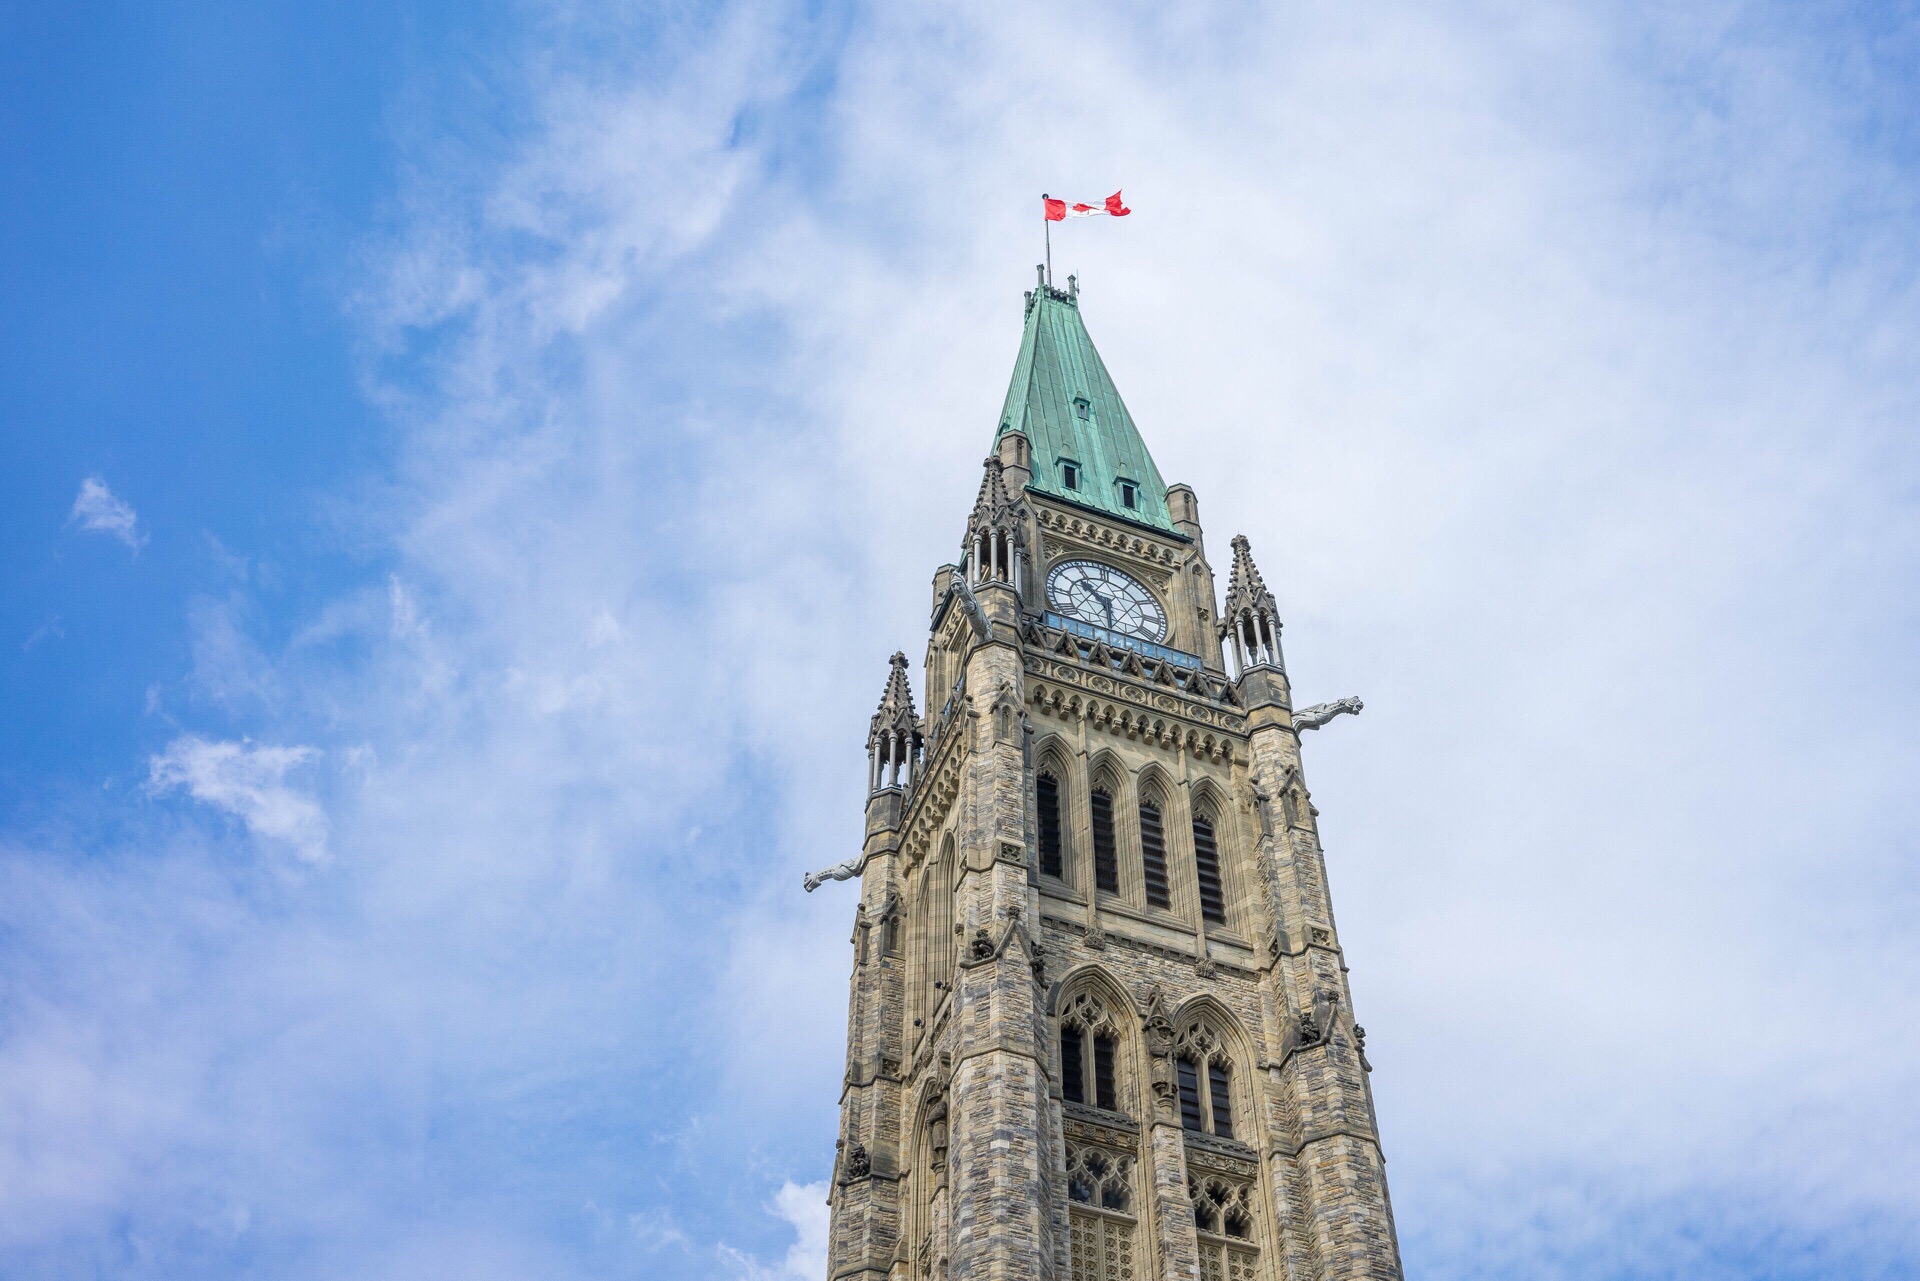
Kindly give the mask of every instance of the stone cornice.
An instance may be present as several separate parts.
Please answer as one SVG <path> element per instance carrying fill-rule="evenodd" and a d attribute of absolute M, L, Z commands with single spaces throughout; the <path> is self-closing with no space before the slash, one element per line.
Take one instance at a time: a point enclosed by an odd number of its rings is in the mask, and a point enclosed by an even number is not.
<path fill-rule="evenodd" d="M 1032 505 L 1036 522 L 1046 534 L 1063 543 L 1074 543 L 1171 567 L 1185 557 L 1191 545 L 1182 535 L 1124 524 L 1075 505 L 1070 506 L 1051 496 L 1039 498 Z"/>
<path fill-rule="evenodd" d="M 1191 754 L 1218 760 L 1245 760 L 1244 738 L 1234 713 L 1210 709 L 1188 698 L 1118 676 L 1084 672 L 1030 652 L 1023 658 L 1028 677 L 1027 701 L 1037 712 L 1063 720 L 1087 719 L 1098 728 L 1127 737 L 1148 740 L 1169 748 L 1182 743 Z"/>
<path fill-rule="evenodd" d="M 1103 930 L 1097 950 L 1117 945 L 1192 967 L 1197 966 L 1202 958 L 1196 953 L 1137 938 L 1124 933 Z M 1043 913 L 1040 918 L 1042 925 L 1067 934 L 1086 936 L 1089 931 L 1083 924 Z M 1211 958 L 1216 973 L 1250 981 L 1259 978 L 1259 972 L 1228 961 Z"/>

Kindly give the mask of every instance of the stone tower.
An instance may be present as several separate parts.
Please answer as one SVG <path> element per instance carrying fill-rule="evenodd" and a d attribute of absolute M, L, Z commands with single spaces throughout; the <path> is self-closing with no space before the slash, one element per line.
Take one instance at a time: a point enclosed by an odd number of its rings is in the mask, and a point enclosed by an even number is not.
<path fill-rule="evenodd" d="M 835 1281 L 1323 1281 L 1401 1276 L 1360 1027 L 1356 1026 L 1300 749 L 1300 732 L 1360 706 L 1356 699 L 1295 711 L 1280 644 L 1281 619 L 1243 538 L 1235 538 L 1224 606 L 1219 608 L 1192 489 L 1165 485 L 1088 334 L 1073 280 L 1028 293 L 1019 358 L 956 562 L 934 572 L 924 718 L 916 712 L 905 655 L 895 654 L 869 738 L 870 787 L 861 855 L 810 880 L 860 878 L 839 1141 L 832 1180 L 829 1276 Z"/>

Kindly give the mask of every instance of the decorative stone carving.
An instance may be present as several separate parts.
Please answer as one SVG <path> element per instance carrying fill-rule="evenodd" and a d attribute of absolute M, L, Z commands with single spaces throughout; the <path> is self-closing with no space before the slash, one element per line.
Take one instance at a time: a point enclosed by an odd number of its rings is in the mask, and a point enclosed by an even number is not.
<path fill-rule="evenodd" d="M 866 1148 L 859 1141 L 854 1141 L 848 1148 L 845 1161 L 843 1182 L 854 1182 L 870 1178 L 872 1171 L 871 1158 Z"/>
<path fill-rule="evenodd" d="M 1177 1089 L 1173 1059 L 1174 1030 L 1166 1010 L 1166 1001 L 1158 984 L 1149 987 L 1145 1004 L 1144 1027 L 1144 1040 L 1150 1059 L 1150 1087 L 1157 1113 L 1168 1118 L 1175 1114 L 1177 1107 Z"/>
<path fill-rule="evenodd" d="M 1200 978 L 1209 980 L 1217 977 L 1218 968 L 1211 956 L 1203 956 L 1197 960 L 1194 967 L 1196 975 Z"/>
<path fill-rule="evenodd" d="M 1325 725 L 1341 714 L 1360 714 L 1364 705 L 1359 697 L 1348 697 L 1330 702 L 1318 704 L 1293 712 L 1293 726 L 1298 731 L 1316 729 Z"/>
<path fill-rule="evenodd" d="M 958 598 L 964 614 L 979 641 L 988 641 L 992 639 L 991 621 L 969 587 L 964 576 L 956 568 L 949 570 L 948 587 Z"/>
<path fill-rule="evenodd" d="M 1104 950 L 1107 946 L 1107 937 L 1103 930 L 1096 925 L 1087 929 L 1082 942 L 1088 949 L 1097 951 Z"/>
<path fill-rule="evenodd" d="M 1366 1033 L 1364 1027 L 1356 1024 L 1353 1029 L 1356 1052 L 1360 1065 L 1364 1071 L 1371 1072 L 1372 1067 L 1366 1056 L 1365 1047 Z"/>
<path fill-rule="evenodd" d="M 1262 836 L 1269 837 L 1273 835 L 1274 827 L 1271 810 L 1271 796 L 1255 783 L 1247 785 L 1248 803 L 1257 815 Z"/>
<path fill-rule="evenodd" d="M 850 860 L 818 872 L 807 873 L 803 878 L 804 891 L 811 893 L 827 880 L 842 881 L 852 879 L 860 874 L 864 866 L 865 858 L 864 853 Z"/>
<path fill-rule="evenodd" d="M 989 933 L 984 927 L 976 930 L 974 935 L 969 945 L 969 954 L 975 961 L 982 961 L 990 959 L 994 956 L 995 947 Z"/>
<path fill-rule="evenodd" d="M 1322 988 L 1316 994 L 1312 1007 L 1302 1011 L 1299 1017 L 1299 1031 L 1298 1044 L 1303 1048 L 1324 1044 L 1332 1036 L 1338 1005 L 1338 996 L 1329 989 Z"/>

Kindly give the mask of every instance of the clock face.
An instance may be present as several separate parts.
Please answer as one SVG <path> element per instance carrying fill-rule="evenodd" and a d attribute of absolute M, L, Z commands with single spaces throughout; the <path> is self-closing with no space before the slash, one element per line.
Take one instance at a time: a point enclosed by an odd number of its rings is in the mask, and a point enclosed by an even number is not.
<path fill-rule="evenodd" d="M 1166 615 L 1147 588 L 1121 571 L 1100 563 L 1079 560 L 1060 563 L 1050 571 L 1047 582 L 1048 598 L 1053 608 L 1061 615 L 1121 634 L 1156 643 L 1163 641 L 1167 631 Z"/>

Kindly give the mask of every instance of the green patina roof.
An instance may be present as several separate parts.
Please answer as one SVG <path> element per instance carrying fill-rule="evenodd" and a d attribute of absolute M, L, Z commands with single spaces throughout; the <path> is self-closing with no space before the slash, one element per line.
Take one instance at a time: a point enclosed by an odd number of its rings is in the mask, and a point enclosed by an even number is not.
<path fill-rule="evenodd" d="M 1080 317 L 1076 288 L 1063 292 L 1044 285 L 1029 294 L 1022 343 L 996 436 L 1015 429 L 1027 435 L 1032 451 L 1031 490 L 1153 528 L 1173 532 L 1164 483 Z M 1122 479 L 1138 484 L 1137 507 L 1131 510 L 1122 505 Z M 1079 464 L 1078 489 L 1065 488 L 1063 461 Z M 1085 400 L 1087 416 L 1082 419 L 1077 401 Z"/>

